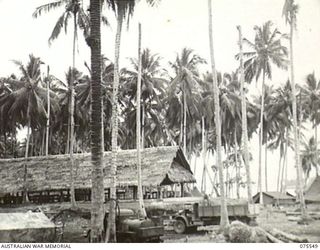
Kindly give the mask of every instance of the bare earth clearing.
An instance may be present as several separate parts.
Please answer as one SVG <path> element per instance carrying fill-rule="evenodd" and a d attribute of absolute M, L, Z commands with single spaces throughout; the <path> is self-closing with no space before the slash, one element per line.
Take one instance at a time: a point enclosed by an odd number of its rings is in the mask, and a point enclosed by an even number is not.
<path fill-rule="evenodd" d="M 259 226 L 265 229 L 274 228 L 281 230 L 284 232 L 289 233 L 308 239 L 309 242 L 320 243 L 320 220 L 314 220 L 308 225 L 300 225 L 295 221 L 288 221 L 288 219 L 284 212 L 277 212 L 275 211 L 271 212 L 261 211 L 260 216 L 256 219 Z M 223 235 L 219 233 L 219 226 L 208 226 L 206 227 L 199 227 L 198 232 L 190 234 L 179 235 L 174 233 L 171 228 L 167 228 L 165 235 L 162 238 L 165 243 L 203 243 L 207 242 L 216 243 L 226 243 L 225 239 Z M 79 218 L 73 218 L 67 219 L 66 217 L 64 232 L 63 242 L 87 242 L 87 239 L 83 236 L 85 230 L 89 225 L 89 221 Z"/>

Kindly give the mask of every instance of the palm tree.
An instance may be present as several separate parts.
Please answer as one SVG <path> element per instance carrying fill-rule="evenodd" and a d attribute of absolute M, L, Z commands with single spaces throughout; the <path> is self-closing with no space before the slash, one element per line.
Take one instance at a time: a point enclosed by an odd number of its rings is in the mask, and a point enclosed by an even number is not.
<path fill-rule="evenodd" d="M 57 38 L 60 34 L 62 28 L 65 28 L 65 33 L 67 30 L 67 24 L 70 18 L 73 18 L 73 43 L 72 64 L 72 68 L 75 69 L 75 61 L 76 47 L 77 31 L 78 25 L 84 29 L 89 28 L 83 24 L 88 24 L 88 18 L 83 9 L 80 0 L 61 0 L 59 1 L 53 2 L 46 4 L 40 6 L 36 8 L 35 12 L 33 13 L 33 17 L 36 18 L 42 14 L 42 12 L 48 12 L 59 7 L 63 5 L 65 6 L 65 10 L 56 23 L 51 35 L 49 38 L 49 44 Z M 74 160 L 73 156 L 74 144 L 74 103 L 75 105 L 74 96 L 74 77 L 71 73 L 70 90 L 71 100 L 69 110 L 70 122 L 70 126 L 68 126 L 68 145 L 67 147 L 69 150 L 71 163 L 70 166 L 71 180 L 73 177 L 73 172 Z M 72 185 L 71 192 L 71 201 L 73 208 L 76 204 L 73 185 Z M 70 142 L 70 147 L 68 146 Z"/>
<path fill-rule="evenodd" d="M 101 0 L 90 0 L 90 35 L 86 40 L 91 50 L 91 70 L 92 74 L 91 79 L 91 105 L 92 109 L 91 114 L 91 150 L 92 172 L 92 201 L 91 214 L 91 242 L 99 242 L 103 241 L 104 198 L 104 186 L 103 182 L 104 178 L 103 171 L 103 153 L 101 143 L 101 114 L 102 110 L 101 103 L 101 63 L 102 59 L 101 54 Z"/>
<path fill-rule="evenodd" d="M 176 74 L 169 87 L 169 107 L 168 111 L 170 117 L 171 110 L 176 108 L 174 104 L 178 102 L 180 107 L 180 142 L 183 146 L 183 151 L 186 155 L 187 147 L 187 115 L 191 121 L 191 114 L 198 114 L 199 112 L 195 101 L 199 96 L 198 90 L 199 88 L 199 79 L 198 66 L 206 61 L 196 54 L 195 55 L 193 50 L 187 48 L 183 48 L 181 54 L 176 56 L 176 60 L 172 63 L 170 63 Z M 174 121 L 177 122 L 177 115 L 176 115 L 178 108 L 174 112 Z"/>
<path fill-rule="evenodd" d="M 318 173 L 317 168 L 319 164 L 319 160 L 318 157 L 319 151 L 317 148 L 316 142 L 314 137 L 311 137 L 308 142 L 304 142 L 303 145 L 304 145 L 304 149 L 301 152 L 301 154 L 302 168 L 305 174 L 305 186 L 310 176 L 310 172 L 314 167 L 318 175 Z"/>
<path fill-rule="evenodd" d="M 137 90 L 137 103 L 136 108 L 137 112 L 136 119 L 136 138 L 137 158 L 138 180 L 138 190 L 139 210 L 139 214 L 143 217 L 145 218 L 147 216 L 144 205 L 143 198 L 141 169 L 141 133 L 140 115 L 141 83 L 141 73 L 142 75 L 141 68 L 142 68 L 141 63 L 141 25 L 139 22 L 138 28 L 138 32 L 139 36 L 138 41 L 138 69 Z"/>
<path fill-rule="evenodd" d="M 150 146 L 150 144 L 155 144 L 156 142 L 152 136 L 154 134 L 161 134 L 162 127 L 160 124 L 161 114 L 160 114 L 163 107 L 161 100 L 165 93 L 165 84 L 168 82 L 165 78 L 166 72 L 160 65 L 161 58 L 156 54 L 154 54 L 148 49 L 144 49 L 141 56 L 141 97 L 142 105 L 141 109 L 142 113 L 141 122 L 142 120 L 141 135 L 142 139 L 141 146 L 142 148 Z M 124 94 L 129 97 L 129 102 L 132 102 L 137 93 L 138 64 L 137 59 L 131 57 L 130 60 L 133 70 L 124 69 L 123 72 L 124 76 L 125 92 Z M 128 120 L 131 111 L 135 112 L 135 109 L 128 109 L 126 113 L 126 119 L 129 125 L 128 129 L 134 125 L 135 121 L 131 119 Z M 159 130 L 152 133 L 151 124 L 156 124 L 155 128 Z M 147 125 L 150 129 L 146 130 Z M 127 107 L 130 108 L 131 104 Z M 149 117 L 150 119 L 145 119 Z"/>
<path fill-rule="evenodd" d="M 244 88 L 244 72 L 243 57 L 242 34 L 241 30 L 241 26 L 237 26 L 237 27 L 239 34 L 239 46 L 240 54 L 239 52 L 240 64 L 240 73 L 241 95 L 241 107 L 242 119 L 241 117 L 242 125 L 242 137 L 243 153 L 243 157 L 246 170 L 247 190 L 248 196 L 248 200 L 250 204 L 253 204 L 252 193 L 251 178 L 251 174 L 249 162 L 248 136 L 247 117 L 247 115 L 246 100 Z"/>
<path fill-rule="evenodd" d="M 116 242 L 115 214 L 116 204 L 116 173 L 117 167 L 118 133 L 118 91 L 120 79 L 119 74 L 119 64 L 120 50 L 121 36 L 123 21 L 127 18 L 129 19 L 133 14 L 136 1 L 134 0 L 107 0 L 109 5 L 115 13 L 117 20 L 117 28 L 115 40 L 115 49 L 114 72 L 113 97 L 112 100 L 112 132 L 111 141 L 112 156 L 110 174 L 110 178 L 111 182 L 110 187 L 110 207 L 107 232 L 106 233 L 106 242 Z M 145 0 L 151 5 L 153 5 L 158 1 L 154 0 Z"/>
<path fill-rule="evenodd" d="M 285 85 L 280 87 L 275 90 L 274 97 L 267 107 L 267 114 L 269 114 L 267 124 L 269 123 L 269 128 L 272 123 L 273 125 L 273 136 L 270 143 L 268 143 L 268 148 L 273 149 L 279 148 L 279 157 L 280 155 L 278 172 L 277 191 L 283 191 L 285 190 L 282 184 L 286 183 L 285 179 L 284 181 L 287 163 L 287 154 L 290 141 L 289 140 L 289 132 L 292 125 L 292 120 L 291 122 L 292 114 L 291 85 L 288 80 Z"/>
<path fill-rule="evenodd" d="M 307 213 L 306 213 L 302 181 L 301 171 L 300 152 L 299 144 L 297 114 L 296 88 L 295 83 L 294 69 L 293 46 L 293 38 L 294 30 L 296 26 L 298 9 L 298 5 L 294 3 L 294 0 L 285 0 L 282 14 L 285 18 L 286 22 L 290 24 L 290 80 L 292 87 L 292 100 L 293 122 L 294 138 L 295 160 L 295 164 L 297 172 L 297 195 L 300 201 L 300 205 L 302 217 L 306 217 Z"/>
<path fill-rule="evenodd" d="M 214 100 L 215 112 L 215 123 L 216 133 L 217 155 L 217 165 L 219 169 L 219 174 L 221 201 L 221 213 L 220 226 L 222 230 L 226 229 L 229 225 L 229 221 L 226 201 L 224 185 L 223 186 L 224 181 L 223 170 L 221 151 L 221 128 L 219 98 L 219 90 L 217 82 L 217 75 L 215 65 L 212 31 L 212 5 L 211 0 L 208 0 L 209 23 L 209 31 L 210 53 L 212 70 L 213 78 Z"/>
<path fill-rule="evenodd" d="M 27 126 L 27 134 L 25 154 L 24 156 L 26 160 L 29 155 L 30 134 L 30 129 L 34 132 L 36 128 L 40 128 L 45 123 L 47 115 L 45 108 L 47 101 L 47 92 L 41 82 L 41 78 L 40 65 L 44 63 L 37 57 L 30 55 L 28 64 L 26 65 L 19 61 L 13 61 L 18 66 L 22 76 L 20 80 L 10 78 L 1 80 L 11 85 L 15 91 L 13 91 L 9 94 L 4 96 L 0 99 L 1 114 L 6 113 L 13 122 L 22 124 L 23 126 Z M 58 110 L 58 107 L 55 94 L 52 92 L 48 94 L 52 100 L 50 102 L 50 108 L 53 113 Z M 24 166 L 25 173 L 24 176 L 24 184 L 25 188 L 24 195 L 24 201 L 27 202 L 28 200 L 27 194 L 28 190 L 26 185 L 27 171 L 27 165 L 25 161 Z"/>
<path fill-rule="evenodd" d="M 302 89 L 303 93 L 303 97 L 304 103 L 307 109 L 306 110 L 310 120 L 312 123 L 314 130 L 314 136 L 316 149 L 315 150 L 317 151 L 318 134 L 317 131 L 318 125 L 320 122 L 320 81 L 317 81 L 317 80 L 314 73 L 307 75 L 306 80 L 306 87 Z M 316 169 L 316 173 L 319 174 L 317 167 Z"/>
<path fill-rule="evenodd" d="M 102 57 L 102 98 L 101 102 L 102 110 L 102 142 L 101 142 L 104 152 L 105 148 L 108 150 L 110 149 L 110 144 L 109 140 L 105 140 L 106 132 L 109 131 L 111 115 L 112 89 L 113 76 L 114 66 L 112 62 L 106 57 Z M 85 132 L 87 129 L 85 125 L 90 119 L 91 112 L 87 112 L 88 110 L 91 111 L 91 87 L 90 85 L 92 72 L 87 63 L 85 63 L 90 75 L 82 77 L 84 79 L 79 79 L 79 83 L 75 86 L 77 103 L 79 106 L 80 114 L 81 112 L 84 116 L 82 120 L 85 122 L 84 127 L 77 132 L 78 136 L 80 132 Z"/>
<path fill-rule="evenodd" d="M 282 39 L 286 37 L 286 36 L 280 33 L 277 29 L 271 30 L 272 26 L 271 21 L 267 21 L 262 27 L 254 26 L 255 34 L 255 43 L 251 42 L 247 39 L 244 38 L 244 42 L 254 51 L 243 53 L 243 56 L 249 58 L 244 62 L 245 72 L 245 81 L 251 82 L 255 78 L 257 82 L 262 72 L 262 91 L 260 119 L 259 142 L 259 176 L 258 181 L 260 196 L 260 202 L 262 202 L 262 182 L 261 178 L 262 162 L 262 143 L 264 138 L 263 125 L 264 115 L 265 77 L 272 78 L 272 74 L 271 63 L 275 64 L 278 68 L 286 69 L 287 61 L 286 59 L 287 55 L 287 48 L 281 44 Z"/>
<path fill-rule="evenodd" d="M 65 29 L 65 32 L 67 32 L 67 25 L 70 18 L 73 18 L 73 43 L 72 64 L 72 68 L 75 68 L 76 52 L 76 42 L 78 34 L 78 26 L 83 29 L 88 29 L 87 25 L 88 23 L 88 17 L 83 10 L 82 5 L 80 0 L 60 0 L 54 2 L 48 3 L 37 7 L 33 14 L 34 19 L 41 16 L 43 12 L 49 12 L 55 9 L 60 7 L 65 6 L 65 10 L 59 18 L 55 25 L 51 35 L 49 38 L 49 44 L 51 44 L 54 40 L 58 38 L 63 28 Z M 73 161 L 71 146 L 73 148 L 74 114 L 74 82 L 74 77 L 71 73 L 71 81 L 70 85 L 71 95 L 71 100 L 69 110 L 70 119 L 69 121 L 68 138 L 67 142 L 68 144 L 67 149 L 70 150 L 66 153 L 70 152 L 71 161 Z"/>

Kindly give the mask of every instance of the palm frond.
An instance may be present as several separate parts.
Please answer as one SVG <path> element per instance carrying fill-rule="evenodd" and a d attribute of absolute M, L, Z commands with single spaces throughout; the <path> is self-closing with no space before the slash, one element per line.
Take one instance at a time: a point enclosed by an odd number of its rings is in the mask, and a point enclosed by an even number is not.
<path fill-rule="evenodd" d="M 46 13 L 50 12 L 52 9 L 56 9 L 56 8 L 60 7 L 68 1 L 66 0 L 60 0 L 58 1 L 42 5 L 36 8 L 36 9 L 32 15 L 35 19 L 36 18 L 42 15 L 43 12 Z"/>
<path fill-rule="evenodd" d="M 60 35 L 61 30 L 63 27 L 65 23 L 65 19 L 67 15 L 67 14 L 65 11 L 59 18 L 57 22 L 58 23 L 56 23 L 51 35 L 50 36 L 48 42 L 50 46 L 52 42 L 53 41 Z"/>

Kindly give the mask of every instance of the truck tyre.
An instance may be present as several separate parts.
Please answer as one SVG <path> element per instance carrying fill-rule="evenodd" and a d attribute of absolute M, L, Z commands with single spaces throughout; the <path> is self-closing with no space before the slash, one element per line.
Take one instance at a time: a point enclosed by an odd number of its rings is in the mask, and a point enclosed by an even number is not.
<path fill-rule="evenodd" d="M 183 219 L 176 219 L 175 223 L 174 224 L 174 231 L 178 234 L 182 234 L 186 232 L 186 224 Z"/>

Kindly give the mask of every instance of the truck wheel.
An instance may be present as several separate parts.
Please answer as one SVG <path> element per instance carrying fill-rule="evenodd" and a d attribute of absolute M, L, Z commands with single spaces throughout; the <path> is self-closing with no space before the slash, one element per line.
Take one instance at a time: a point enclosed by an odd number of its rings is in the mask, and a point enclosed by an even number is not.
<path fill-rule="evenodd" d="M 174 224 L 174 230 L 177 234 L 181 234 L 185 233 L 186 229 L 186 223 L 181 219 L 177 219 Z"/>

